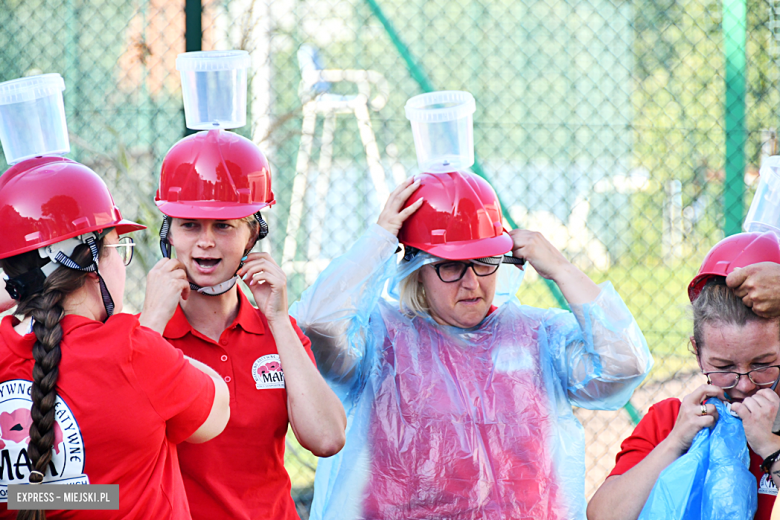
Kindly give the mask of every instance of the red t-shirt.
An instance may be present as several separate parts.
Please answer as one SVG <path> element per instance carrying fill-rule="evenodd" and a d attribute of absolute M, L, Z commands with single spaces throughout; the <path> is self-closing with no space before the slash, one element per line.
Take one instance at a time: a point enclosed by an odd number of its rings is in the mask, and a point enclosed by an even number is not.
<path fill-rule="evenodd" d="M 135 316 L 119 313 L 103 323 L 71 314 L 61 320 L 63 335 L 57 392 L 54 456 L 44 483 L 119 484 L 120 509 L 116 511 L 48 511 L 47 518 L 149 519 L 154 518 L 190 519 L 190 514 L 180 470 L 175 445 L 192 435 L 208 418 L 216 392 L 212 380 L 185 360 L 182 354 L 155 332 L 141 326 Z M 19 320 L 7 315 L 0 325 L 0 518 L 16 518 L 17 511 L 6 510 L 5 485 L 26 483 L 31 468 L 26 464 L 30 419 L 34 333 L 21 336 L 13 329 Z"/>
<path fill-rule="evenodd" d="M 285 437 L 288 429 L 287 396 L 284 387 L 284 377 L 276 345 L 262 313 L 253 306 L 239 289 L 239 312 L 233 323 L 222 332 L 220 340 L 216 342 L 193 329 L 179 306 L 165 329 L 163 336 L 187 355 L 210 366 L 223 377 L 230 390 L 231 417 L 223 433 L 211 441 L 201 444 L 183 444 L 179 446 L 179 457 L 193 519 L 213 520 L 217 518 L 299 520 L 290 494 L 291 483 L 284 466 Z M 307 353 L 314 363 L 309 341 L 291 318 L 294 327 Z"/>
<path fill-rule="evenodd" d="M 624 474 L 645 458 L 655 447 L 667 437 L 674 427 L 681 403 L 679 399 L 670 398 L 653 405 L 629 437 L 624 440 L 621 446 L 621 450 L 616 457 L 616 464 L 609 476 Z M 754 519 L 759 520 L 769 520 L 777 493 L 777 489 L 769 475 L 764 474 L 760 467 L 762 459 L 749 448 L 750 458 L 750 470 L 757 479 L 758 489 L 758 506 Z"/>

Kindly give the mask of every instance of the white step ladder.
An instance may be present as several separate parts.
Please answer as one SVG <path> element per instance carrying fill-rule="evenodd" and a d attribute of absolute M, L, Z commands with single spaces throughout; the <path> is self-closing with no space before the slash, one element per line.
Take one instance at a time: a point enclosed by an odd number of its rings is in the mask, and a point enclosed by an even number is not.
<path fill-rule="evenodd" d="M 368 165 L 368 171 L 379 201 L 382 206 L 389 196 L 384 169 L 381 164 L 379 151 L 369 116 L 369 108 L 378 112 L 385 104 L 388 96 L 388 83 L 382 74 L 369 70 L 349 70 L 319 69 L 316 49 L 304 44 L 297 53 L 303 79 L 298 93 L 304 102 L 302 109 L 303 114 L 302 131 L 297 159 L 282 259 L 282 267 L 287 275 L 298 272 L 304 272 L 307 286 L 311 284 L 330 260 L 321 258 L 323 234 L 322 224 L 326 217 L 326 202 L 329 189 L 333 155 L 333 140 L 336 127 L 336 119 L 339 114 L 350 114 L 355 116 Z M 311 227 L 308 239 L 307 261 L 295 262 L 298 234 L 302 224 L 306 194 L 309 182 L 309 168 L 317 117 L 323 115 L 323 129 L 316 184 L 314 188 L 317 202 L 307 209 L 307 215 L 311 215 Z M 353 95 L 339 95 L 328 92 L 329 83 L 348 82 L 357 85 L 358 93 Z M 406 176 L 403 167 L 398 164 L 392 168 L 395 184 L 400 184 Z M 374 98 L 370 97 L 372 85 L 378 91 Z"/>

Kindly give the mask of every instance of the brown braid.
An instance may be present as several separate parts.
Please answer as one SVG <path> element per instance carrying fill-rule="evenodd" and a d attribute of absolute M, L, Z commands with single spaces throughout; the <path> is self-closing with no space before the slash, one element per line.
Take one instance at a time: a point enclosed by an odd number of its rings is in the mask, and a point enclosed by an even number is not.
<path fill-rule="evenodd" d="M 47 278 L 42 291 L 25 297 L 18 305 L 16 313 L 34 318 L 33 331 L 37 338 L 32 350 L 34 359 L 31 409 L 32 423 L 29 430 L 28 456 L 32 463 L 33 471 L 29 477 L 30 484 L 41 483 L 52 459 L 52 449 L 54 441 L 55 409 L 61 352 L 60 345 L 63 335 L 60 322 L 64 314 L 63 301 L 66 296 L 83 286 L 87 277 L 86 273 L 60 267 Z M 40 265 L 44 262 L 35 250 L 27 253 L 0 261 L 0 265 L 9 277 L 14 277 Z M 46 512 L 41 510 L 22 510 L 17 515 L 17 520 L 46 520 Z M 81 265 L 86 265 L 91 258 L 90 250 L 83 245 L 76 248 L 71 258 Z M 97 244 L 102 253 L 102 239 Z"/>

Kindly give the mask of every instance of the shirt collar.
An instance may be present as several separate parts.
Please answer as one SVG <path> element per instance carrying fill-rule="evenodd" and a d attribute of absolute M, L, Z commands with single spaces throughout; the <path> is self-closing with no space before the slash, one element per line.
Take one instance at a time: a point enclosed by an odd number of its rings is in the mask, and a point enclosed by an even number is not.
<path fill-rule="evenodd" d="M 23 358 L 32 358 L 32 346 L 35 340 L 34 335 L 28 334 L 24 336 L 20 336 L 13 328 L 20 322 L 16 316 L 9 315 L 4 317 L 0 323 L 0 337 L 7 346 L 17 355 Z"/>
<path fill-rule="evenodd" d="M 265 330 L 265 319 L 261 312 L 250 303 L 247 297 L 242 290 L 238 287 L 239 299 L 239 313 L 233 325 L 238 324 L 247 332 L 255 334 L 264 334 Z"/>
<path fill-rule="evenodd" d="M 238 288 L 239 310 L 235 319 L 228 328 L 229 329 L 239 326 L 245 331 L 254 334 L 264 334 L 265 330 L 264 319 L 261 312 L 257 309 L 253 307 L 246 296 L 240 288 Z M 173 316 L 166 326 L 163 336 L 168 339 L 180 339 L 193 331 L 192 327 L 188 321 L 180 305 L 176 309 Z"/>
<path fill-rule="evenodd" d="M 19 319 L 15 316 L 10 315 L 4 317 L 0 323 L 0 338 L 20 357 L 32 359 L 32 347 L 36 340 L 34 333 L 29 333 L 22 336 L 17 333 L 13 328 L 19 323 Z M 91 324 L 101 324 L 87 317 L 75 315 L 65 315 L 60 322 L 63 338 L 72 331 L 79 327 Z"/>

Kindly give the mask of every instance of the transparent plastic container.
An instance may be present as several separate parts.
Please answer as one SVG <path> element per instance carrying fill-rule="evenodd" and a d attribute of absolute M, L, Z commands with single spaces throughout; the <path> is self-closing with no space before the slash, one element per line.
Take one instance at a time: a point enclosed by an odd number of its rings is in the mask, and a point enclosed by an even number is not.
<path fill-rule="evenodd" d="M 6 160 L 11 165 L 33 157 L 48 155 L 65 155 L 70 149 L 62 93 L 66 87 L 62 78 L 57 72 L 17 79 L 0 83 L 0 140 Z"/>
<path fill-rule="evenodd" d="M 762 232 L 771 231 L 780 237 L 780 156 L 773 156 L 766 159 L 761 166 L 759 183 L 748 213 L 743 224 L 743 230 L 750 232 Z"/>
<path fill-rule="evenodd" d="M 186 123 L 187 127 L 194 130 L 227 129 L 243 127 L 246 123 L 247 83 L 247 70 L 250 64 L 250 57 L 248 51 L 232 50 L 230 51 L 201 51 L 179 54 L 176 61 L 176 68 L 180 71 Z"/>
<path fill-rule="evenodd" d="M 474 98 L 469 92 L 455 91 L 439 91 L 420 95 L 410 98 L 405 105 L 405 113 L 411 124 L 419 166 L 422 171 L 434 173 L 460 170 L 469 168 L 474 162 L 473 127 L 473 115 L 476 107 Z"/>

